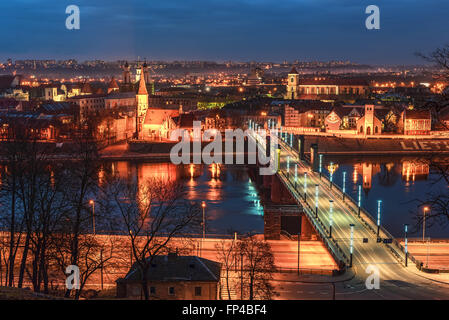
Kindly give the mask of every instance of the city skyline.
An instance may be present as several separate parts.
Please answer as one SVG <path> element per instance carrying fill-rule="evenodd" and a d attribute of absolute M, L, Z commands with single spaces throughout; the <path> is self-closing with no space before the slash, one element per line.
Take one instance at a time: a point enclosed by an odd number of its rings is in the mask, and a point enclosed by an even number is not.
<path fill-rule="evenodd" d="M 139 56 L 151 60 L 275 61 L 311 61 L 348 60 L 362 64 L 385 65 L 408 64 L 424 64 L 423 60 L 415 55 L 416 52 L 428 53 L 446 42 L 442 32 L 449 24 L 444 14 L 449 11 L 449 4 L 438 1 L 396 1 L 392 3 L 380 0 L 376 4 L 380 9 L 380 30 L 367 30 L 365 25 L 367 1 L 346 1 L 338 4 L 331 1 L 287 1 L 280 3 L 272 1 L 250 1 L 236 0 L 225 3 L 196 1 L 187 5 L 177 0 L 161 3 L 136 0 L 121 4 L 117 1 L 98 1 L 93 5 L 84 0 L 74 3 L 54 1 L 18 0 L 0 4 L 0 17 L 7 28 L 2 28 L 0 34 L 5 44 L 0 52 L 0 59 L 43 59 L 47 58 L 89 60 L 101 57 L 106 60 L 131 59 Z M 65 29 L 66 7 L 72 3 L 80 7 L 81 30 L 69 30 Z"/>

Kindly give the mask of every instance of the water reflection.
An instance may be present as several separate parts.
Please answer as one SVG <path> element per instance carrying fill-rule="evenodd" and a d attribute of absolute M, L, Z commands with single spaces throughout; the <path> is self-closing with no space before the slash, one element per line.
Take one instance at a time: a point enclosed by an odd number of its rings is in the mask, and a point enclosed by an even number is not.
<path fill-rule="evenodd" d="M 372 213 L 376 212 L 377 200 L 382 199 L 385 208 L 382 219 L 388 230 L 396 236 L 402 236 L 404 223 L 414 224 L 414 212 L 416 212 L 416 205 L 413 201 L 417 199 L 426 199 L 428 193 L 447 187 L 445 181 L 436 181 L 436 173 L 432 173 L 429 159 L 416 157 L 356 157 L 324 156 L 324 164 L 327 176 L 332 172 L 333 182 L 342 187 L 343 171 L 347 172 L 350 178 L 346 182 L 348 193 L 353 199 L 357 199 L 358 186 L 361 185 L 364 191 L 362 195 L 362 205 Z M 432 227 L 431 233 L 433 237 L 449 237 L 449 230 L 437 225 Z M 339 164 L 330 168 L 330 163 Z M 443 158 L 439 161 L 449 161 Z"/>
<path fill-rule="evenodd" d="M 206 210 L 208 233 L 231 233 L 235 231 L 240 232 L 263 232 L 263 210 L 258 193 L 244 166 L 228 166 L 220 164 L 204 165 L 191 164 L 187 165 L 175 165 L 171 163 L 153 163 L 121 161 L 104 163 L 101 170 L 105 172 L 98 174 L 98 182 L 102 183 L 103 176 L 106 171 L 116 174 L 125 179 L 138 179 L 139 187 L 148 179 L 160 179 L 166 181 L 181 181 L 185 187 L 185 198 L 191 201 L 206 201 Z"/>

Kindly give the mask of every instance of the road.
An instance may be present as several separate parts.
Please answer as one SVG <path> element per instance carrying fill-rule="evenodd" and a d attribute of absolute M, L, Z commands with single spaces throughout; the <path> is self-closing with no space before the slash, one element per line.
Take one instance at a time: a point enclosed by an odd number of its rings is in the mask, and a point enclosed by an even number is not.
<path fill-rule="evenodd" d="M 331 189 L 327 179 L 321 179 L 318 173 L 313 172 L 306 163 L 298 159 L 298 154 L 292 150 L 285 144 L 281 142 L 280 166 L 278 174 L 282 182 L 286 185 L 290 192 L 305 209 L 309 217 L 315 225 L 320 225 L 329 238 L 333 238 L 346 256 L 350 257 L 350 225 L 354 224 L 354 250 L 352 271 L 355 272 L 355 277 L 350 281 L 337 285 L 337 298 L 348 299 L 449 299 L 449 285 L 433 281 L 425 278 L 416 272 L 416 267 L 410 262 L 406 268 L 400 259 L 394 256 L 386 244 L 378 243 L 376 233 L 367 227 L 364 223 L 342 198 L 341 194 L 335 191 L 335 187 Z M 367 273 L 367 267 L 376 268 L 379 272 L 380 285 L 379 289 L 367 290 L 365 282 L 372 272 Z M 319 185 L 318 202 L 318 218 L 315 218 L 315 184 Z M 330 204 L 329 200 L 333 200 L 332 227 L 332 237 L 329 237 L 329 229 L 331 223 Z M 288 286 L 299 292 L 304 285 L 298 283 Z M 304 173 L 307 173 L 307 189 L 304 188 Z M 297 166 L 297 178 L 295 182 L 295 166 Z M 306 192 L 306 200 L 309 206 L 305 203 L 304 194 Z M 301 294 L 296 295 L 301 300 Z M 367 238 L 367 242 L 362 241 Z"/>

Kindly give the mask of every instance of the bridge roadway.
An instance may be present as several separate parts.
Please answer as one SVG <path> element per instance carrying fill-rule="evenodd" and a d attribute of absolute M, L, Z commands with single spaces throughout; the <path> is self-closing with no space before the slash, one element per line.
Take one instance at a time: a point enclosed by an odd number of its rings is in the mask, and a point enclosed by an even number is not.
<path fill-rule="evenodd" d="M 353 203 L 347 199 L 343 200 L 342 193 L 334 184 L 331 188 L 329 180 L 312 171 L 309 165 L 299 159 L 297 151 L 292 150 L 285 142 L 280 142 L 280 162 L 277 174 L 292 195 L 304 208 L 309 219 L 320 234 L 329 250 L 333 253 L 336 260 L 340 260 L 349 265 L 350 239 L 350 224 L 354 224 L 353 259 L 352 271 L 356 274 L 353 279 L 340 288 L 337 292 L 340 298 L 393 299 L 449 299 L 449 284 L 432 280 L 423 273 L 419 272 L 413 262 L 409 259 L 408 267 L 404 267 L 404 253 L 394 244 L 377 243 L 377 229 L 375 223 L 367 217 L 364 211 L 359 218 Z M 368 275 L 366 268 L 371 265 L 378 268 L 380 279 L 380 289 L 368 290 L 365 285 Z M 315 218 L 315 184 L 319 185 L 318 206 L 318 218 Z M 333 200 L 332 237 L 329 237 L 330 215 L 330 200 Z M 383 227 L 379 235 L 382 239 L 391 237 Z M 307 173 L 307 189 L 304 193 L 304 173 Z M 295 182 L 295 165 L 298 172 Z M 287 166 L 287 157 L 289 157 L 289 170 Z M 362 241 L 367 238 L 367 242 Z"/>

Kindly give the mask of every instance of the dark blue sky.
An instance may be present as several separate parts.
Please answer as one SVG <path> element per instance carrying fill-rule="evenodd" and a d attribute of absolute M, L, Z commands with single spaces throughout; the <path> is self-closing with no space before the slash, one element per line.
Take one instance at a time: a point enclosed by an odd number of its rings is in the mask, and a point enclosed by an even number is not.
<path fill-rule="evenodd" d="M 111 59 L 143 57 L 150 59 L 173 60 L 238 60 L 243 61 L 324 60 L 341 59 L 374 64 L 404 64 L 423 62 L 413 54 L 417 51 L 428 52 L 449 42 L 449 0 L 443 0 L 263 0 L 24 0 L 0 0 L 0 59 L 43 58 Z M 71 4 L 79 5 L 81 13 L 81 30 L 70 31 L 65 28 L 65 7 Z M 365 7 L 371 4 L 379 5 L 381 15 L 381 29 L 369 31 L 365 29 Z"/>

